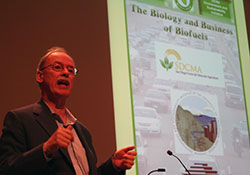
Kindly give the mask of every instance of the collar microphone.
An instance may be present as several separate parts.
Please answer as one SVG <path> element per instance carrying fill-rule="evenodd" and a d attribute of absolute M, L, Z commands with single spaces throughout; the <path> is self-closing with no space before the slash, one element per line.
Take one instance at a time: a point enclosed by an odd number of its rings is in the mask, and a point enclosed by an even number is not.
<path fill-rule="evenodd" d="M 167 153 L 169 156 L 174 156 L 181 164 L 183 166 L 185 170 L 188 174 L 189 175 L 191 175 L 189 171 L 178 157 L 176 155 L 175 156 L 171 150 L 168 150 Z"/>

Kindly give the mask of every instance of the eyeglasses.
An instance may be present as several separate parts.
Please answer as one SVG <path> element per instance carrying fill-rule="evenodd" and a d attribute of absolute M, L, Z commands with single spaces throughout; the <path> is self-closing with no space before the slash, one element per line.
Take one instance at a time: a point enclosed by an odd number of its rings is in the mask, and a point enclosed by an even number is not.
<path fill-rule="evenodd" d="M 62 72 L 64 69 L 66 67 L 69 73 L 75 76 L 76 76 L 76 75 L 78 71 L 76 67 L 72 66 L 66 66 L 60 63 L 56 62 L 57 63 L 50 64 L 40 69 L 41 70 L 43 70 L 49 67 L 51 67 L 54 71 L 58 72 Z"/>

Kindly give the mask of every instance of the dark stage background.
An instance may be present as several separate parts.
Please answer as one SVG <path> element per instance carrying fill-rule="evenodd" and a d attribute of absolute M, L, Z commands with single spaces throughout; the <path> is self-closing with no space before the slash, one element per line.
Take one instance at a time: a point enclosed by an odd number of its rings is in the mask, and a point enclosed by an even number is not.
<path fill-rule="evenodd" d="M 78 119 L 87 126 L 92 134 L 94 144 L 99 158 L 98 165 L 107 158 L 116 150 L 115 137 L 111 72 L 109 42 L 107 4 L 106 0 L 91 1 L 83 0 L 43 0 L 39 1 L 29 0 L 0 0 L 0 47 L 1 51 L 0 78 L 1 82 L 0 91 L 1 95 L 0 120 L 0 129 L 2 129 L 3 119 L 8 110 L 26 105 L 38 101 L 40 96 L 39 89 L 35 81 L 35 76 L 36 66 L 40 58 L 49 47 L 56 46 L 60 46 L 65 48 L 75 60 L 79 73 L 76 78 L 73 92 L 68 101 L 67 106 Z M 250 0 L 244 0 L 248 25 L 248 33 L 250 30 L 249 24 L 250 10 Z"/>

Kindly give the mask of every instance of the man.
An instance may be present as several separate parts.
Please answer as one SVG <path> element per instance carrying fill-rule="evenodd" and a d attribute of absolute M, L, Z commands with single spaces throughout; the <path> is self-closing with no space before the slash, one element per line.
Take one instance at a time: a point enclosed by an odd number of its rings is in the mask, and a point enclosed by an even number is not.
<path fill-rule="evenodd" d="M 66 52 L 63 48 L 53 47 L 42 57 L 38 65 L 36 76 L 36 80 L 40 87 L 41 91 L 41 100 L 37 103 L 17 109 L 9 111 L 5 117 L 3 131 L 0 142 L 0 174 L 3 175 L 7 174 L 30 175 L 88 175 L 112 175 L 125 174 L 125 170 L 129 169 L 133 166 L 136 153 L 133 145 L 122 149 L 115 152 L 114 155 L 99 167 L 96 167 L 97 160 L 90 134 L 86 128 L 73 116 L 65 106 L 66 101 L 70 94 L 73 87 L 74 79 L 77 72 L 74 61 Z"/>

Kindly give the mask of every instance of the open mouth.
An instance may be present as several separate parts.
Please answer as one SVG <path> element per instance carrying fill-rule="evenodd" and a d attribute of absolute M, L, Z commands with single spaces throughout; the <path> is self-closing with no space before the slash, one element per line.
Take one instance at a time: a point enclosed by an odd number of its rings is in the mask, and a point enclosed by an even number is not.
<path fill-rule="evenodd" d="M 68 85 L 69 87 L 70 82 L 67 80 L 63 79 L 59 79 L 57 82 L 58 85 L 67 87 Z"/>

